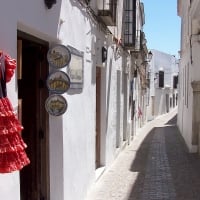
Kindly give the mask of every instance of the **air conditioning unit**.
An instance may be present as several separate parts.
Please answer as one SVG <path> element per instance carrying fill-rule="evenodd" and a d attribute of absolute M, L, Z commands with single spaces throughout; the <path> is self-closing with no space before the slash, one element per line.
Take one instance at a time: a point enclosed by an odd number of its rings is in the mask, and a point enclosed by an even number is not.
<path fill-rule="evenodd" d="M 86 4 L 89 4 L 90 2 L 90 0 L 85 0 Z"/>
<path fill-rule="evenodd" d="M 97 2 L 97 6 L 99 10 L 110 10 L 110 0 L 98 0 Z"/>
<path fill-rule="evenodd" d="M 97 3 L 98 12 L 98 16 L 102 19 L 107 26 L 115 26 L 116 24 L 116 9 L 117 5 L 116 0 L 98 0 Z"/>

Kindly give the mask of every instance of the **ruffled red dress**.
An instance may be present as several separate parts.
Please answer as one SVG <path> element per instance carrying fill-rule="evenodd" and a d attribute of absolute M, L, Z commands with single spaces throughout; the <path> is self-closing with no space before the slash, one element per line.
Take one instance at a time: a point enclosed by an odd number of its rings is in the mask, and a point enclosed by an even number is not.
<path fill-rule="evenodd" d="M 30 163 L 30 161 L 25 151 L 26 145 L 21 137 L 20 133 L 23 128 L 14 112 L 13 108 L 7 96 L 6 86 L 6 82 L 10 81 L 11 77 L 13 76 L 16 65 L 16 60 L 11 58 L 10 56 L 6 54 L 0 53 L 0 173 L 9 173 L 21 169 L 25 166 Z"/>

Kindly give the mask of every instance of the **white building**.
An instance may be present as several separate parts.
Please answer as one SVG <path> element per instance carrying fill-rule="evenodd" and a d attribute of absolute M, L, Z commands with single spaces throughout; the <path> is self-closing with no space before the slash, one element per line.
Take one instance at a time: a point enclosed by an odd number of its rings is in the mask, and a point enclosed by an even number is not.
<path fill-rule="evenodd" d="M 178 122 L 178 126 L 181 133 L 184 138 L 190 152 L 200 152 L 199 147 L 200 119 L 200 114 L 199 110 L 200 106 L 200 67 L 199 69 L 200 61 L 199 57 L 200 45 L 200 2 L 197 0 L 187 1 L 179 0 L 177 1 L 178 9 L 178 14 L 181 18 L 181 41 L 180 58 L 180 62 L 179 69 L 180 67 L 179 81 L 180 79 L 179 88 L 179 99 Z"/>
<path fill-rule="evenodd" d="M 147 91 L 146 78 L 146 60 L 148 53 L 146 41 L 145 34 L 143 30 L 143 27 L 145 23 L 145 18 L 144 7 L 143 3 L 139 1 L 135 1 L 135 5 L 130 1 L 126 0 L 130 4 L 127 10 L 127 16 L 130 16 L 130 20 L 128 17 L 127 23 L 125 22 L 126 26 L 129 27 L 127 31 L 125 30 L 124 44 L 125 48 L 129 50 L 131 55 L 131 63 L 132 65 L 130 70 L 129 81 L 129 112 L 128 129 L 132 139 L 137 134 L 137 130 L 143 126 L 146 121 L 146 97 Z M 135 21 L 132 23 L 131 15 L 135 16 Z M 137 10 L 134 12 L 134 6 Z M 133 9 L 130 9 L 132 5 Z"/>
<path fill-rule="evenodd" d="M 178 60 L 174 57 L 176 56 L 172 55 L 156 50 L 151 50 L 152 54 L 152 58 L 149 64 L 149 77 L 150 81 L 149 100 L 147 116 L 147 119 L 150 120 L 159 115 L 160 115 L 164 114 L 168 112 L 173 108 L 177 106 L 178 93 L 177 89 L 178 79 Z"/>
<path fill-rule="evenodd" d="M 34 200 L 38 199 L 47 200 L 83 200 L 91 186 L 95 182 L 98 169 L 106 169 L 113 161 L 126 144 L 130 142 L 133 137 L 133 130 L 136 126 L 137 118 L 134 124 L 131 115 L 133 111 L 133 92 L 130 85 L 134 78 L 134 73 L 136 69 L 134 53 L 138 55 L 141 62 L 136 65 L 144 69 L 143 61 L 146 57 L 147 50 L 142 27 L 144 23 L 144 7 L 140 1 L 129 1 L 114 0 L 108 5 L 106 0 L 69 0 L 63 1 L 59 0 L 39 1 L 23 0 L 15 2 L 8 0 L 2 0 L 0 10 L 0 37 L 1 50 L 8 53 L 13 58 L 17 59 L 17 71 L 8 86 L 8 95 L 24 127 L 22 136 L 28 147 L 26 151 L 32 163 L 20 171 L 7 174 L 0 174 L 0 195 L 2 200 Z M 53 76 L 60 80 L 64 72 L 70 76 L 71 85 L 69 90 L 59 96 L 53 96 L 51 101 L 47 105 L 47 99 L 56 92 L 49 87 L 49 77 Z M 137 79 L 137 84 L 134 95 L 140 94 L 137 88 L 141 87 L 140 78 L 141 72 Z M 141 105 L 142 113 L 144 103 L 140 100 L 143 95 L 142 93 L 137 99 L 136 105 Z M 71 60 L 67 66 L 60 67 L 65 60 L 71 54 Z M 60 50 L 64 50 L 64 59 L 57 61 Z M 67 103 L 67 111 L 59 114 L 60 109 Z M 131 12 L 132 15 L 126 15 L 125 23 L 122 16 Z M 71 51 L 69 55 L 65 52 L 66 48 Z M 129 19 L 134 14 L 134 22 Z M 49 109 L 50 115 L 45 108 L 45 105 Z M 127 39 L 127 33 L 132 33 Z M 59 73 L 57 77 L 53 72 Z"/>

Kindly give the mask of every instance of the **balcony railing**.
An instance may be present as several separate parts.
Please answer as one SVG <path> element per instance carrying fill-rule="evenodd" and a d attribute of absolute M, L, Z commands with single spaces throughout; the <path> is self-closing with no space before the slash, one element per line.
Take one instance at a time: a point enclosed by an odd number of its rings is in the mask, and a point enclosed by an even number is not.
<path fill-rule="evenodd" d="M 125 0 L 124 11 L 124 25 L 123 23 L 124 31 L 124 46 L 129 49 L 135 49 L 138 44 L 140 36 L 140 31 L 136 31 L 136 0 Z"/>
<path fill-rule="evenodd" d="M 146 42 L 145 35 L 143 31 L 131 29 L 133 30 L 131 31 L 125 29 L 124 32 L 124 44 L 125 48 L 135 52 L 139 52 L 139 51 L 143 50 L 146 44 Z"/>
<path fill-rule="evenodd" d="M 107 26 L 115 26 L 116 24 L 116 14 L 117 4 L 117 0 L 98 0 L 98 15 L 104 22 Z"/>

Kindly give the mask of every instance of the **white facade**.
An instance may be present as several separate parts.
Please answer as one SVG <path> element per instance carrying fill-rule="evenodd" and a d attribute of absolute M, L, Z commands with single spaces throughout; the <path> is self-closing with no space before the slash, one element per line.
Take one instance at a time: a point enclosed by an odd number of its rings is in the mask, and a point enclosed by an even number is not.
<path fill-rule="evenodd" d="M 135 25 L 136 29 L 135 41 L 135 45 L 134 49 L 130 49 L 131 55 L 131 63 L 132 65 L 130 74 L 129 101 L 129 130 L 131 138 L 134 138 L 138 131 L 146 122 L 146 110 L 147 100 L 146 69 L 146 59 L 148 52 L 147 46 L 146 43 L 145 33 L 143 31 L 143 27 L 145 23 L 145 21 L 144 4 L 140 1 L 136 1 L 136 11 L 135 15 L 137 20 L 136 21 Z"/>
<path fill-rule="evenodd" d="M 68 110 L 61 116 L 56 117 L 51 115 L 47 118 L 48 124 L 46 135 L 48 135 L 47 156 L 49 175 L 47 183 L 49 184 L 49 194 L 45 199 L 56 200 L 83 200 L 92 184 L 95 182 L 96 136 L 96 127 L 98 123 L 97 116 L 97 81 L 96 77 L 97 67 L 101 74 L 99 94 L 100 93 L 99 114 L 100 118 L 100 145 L 99 149 L 100 153 L 99 167 L 103 166 L 108 167 L 116 157 L 126 143 L 131 138 L 127 129 L 127 121 L 129 117 L 128 104 L 131 60 L 129 52 L 124 50 L 113 38 L 120 39 L 122 32 L 122 19 L 123 1 L 118 1 L 117 6 L 117 27 L 109 27 L 111 34 L 106 34 L 103 26 L 99 24 L 85 6 L 77 1 L 68 0 L 66 1 L 57 0 L 57 3 L 50 9 L 46 8 L 43 1 L 28 1 L 22 0 L 15 2 L 8 0 L 3 0 L 0 10 L 0 24 L 2 28 L 0 30 L 0 39 L 1 49 L 10 54 L 13 58 L 17 58 L 17 50 L 16 46 L 18 38 L 18 30 L 28 35 L 46 42 L 50 47 L 55 44 L 69 45 L 83 53 L 83 85 L 82 89 L 71 89 L 63 95 L 66 99 L 68 103 Z M 22 200 L 20 197 L 20 183 L 19 172 L 8 174 L 0 174 L 0 195 L 3 200 Z M 16 74 L 8 85 L 8 94 L 16 111 L 18 107 L 18 99 L 17 70 Z M 104 45 L 107 49 L 107 60 L 103 65 L 99 59 L 100 55 L 99 49 Z M 90 4 L 94 11 L 97 12 L 97 5 L 96 1 L 90 1 Z M 49 66 L 49 73 L 52 69 Z"/>
<path fill-rule="evenodd" d="M 175 89 L 173 84 L 174 80 L 174 77 L 177 76 L 179 71 L 178 66 L 178 61 L 175 57 L 175 56 L 156 50 L 151 50 L 151 51 L 153 55 L 151 60 L 149 64 L 150 89 L 149 94 L 149 104 L 147 109 L 148 111 L 147 116 L 148 120 L 150 120 L 159 115 L 160 115 L 164 114 L 168 112 L 177 105 L 178 92 L 176 87 Z M 164 82 L 163 87 L 159 87 L 159 71 L 164 72 Z"/>
<path fill-rule="evenodd" d="M 181 41 L 180 58 L 180 62 L 179 69 L 180 67 L 179 99 L 178 122 L 178 126 L 180 131 L 184 138 L 190 152 L 197 152 L 199 144 L 199 126 L 200 120 L 199 111 L 199 101 L 200 67 L 199 69 L 200 61 L 198 53 L 200 49 L 199 38 L 199 32 L 200 28 L 199 24 L 200 18 L 200 3 L 198 0 L 194 0 L 189 2 L 179 0 L 177 1 L 178 9 L 178 14 L 181 18 Z"/>
<path fill-rule="evenodd" d="M 63 1 L 59 0 L 48 10 L 43 1 L 20 0 L 16 3 L 9 0 L 3 0 L 0 10 L 0 37 L 1 49 L 17 59 L 18 63 L 16 72 L 8 86 L 8 95 L 16 112 L 22 115 L 22 125 L 31 132 L 21 134 L 29 145 L 27 149 L 32 163 L 21 171 L 8 174 L 0 174 L 0 195 L 3 200 L 33 200 L 37 199 L 52 200 L 83 200 L 86 196 L 92 185 L 96 180 L 96 172 L 102 168 L 107 169 L 126 145 L 130 143 L 138 128 L 142 126 L 146 119 L 146 107 L 147 101 L 145 89 L 142 85 L 146 77 L 144 71 L 145 67 L 144 63 L 147 51 L 146 42 L 143 47 L 137 46 L 146 40 L 142 30 L 144 23 L 144 8 L 140 1 L 136 0 L 136 25 L 138 40 L 134 47 L 137 52 L 139 63 L 135 62 L 135 57 L 128 48 L 123 47 L 123 19 L 124 1 L 117 0 L 116 24 L 109 20 L 104 16 L 100 18 L 105 22 L 100 24 L 97 16 L 100 9 L 102 0 L 80 1 L 69 0 Z M 55 70 L 46 61 L 47 50 L 58 43 L 72 48 L 83 57 L 83 82 L 80 88 L 71 88 L 62 95 L 68 102 L 67 112 L 60 116 L 53 116 L 46 113 L 44 99 L 51 95 L 45 85 L 48 74 Z M 102 46 L 107 50 L 107 59 L 102 63 Z M 21 101 L 23 105 L 30 100 L 30 106 L 21 108 Z M 68 72 L 68 66 L 59 70 Z M 138 77 L 133 75 L 138 69 Z M 139 115 L 140 108 L 143 115 Z M 133 100 L 135 102 L 133 110 Z M 109 23 L 106 27 L 105 23 Z"/>

